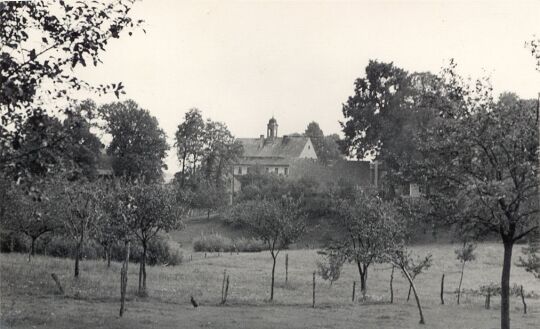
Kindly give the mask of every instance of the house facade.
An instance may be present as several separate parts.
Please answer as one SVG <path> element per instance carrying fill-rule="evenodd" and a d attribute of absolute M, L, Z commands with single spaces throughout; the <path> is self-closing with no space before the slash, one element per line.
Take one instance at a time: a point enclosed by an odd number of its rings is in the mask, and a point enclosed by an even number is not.
<path fill-rule="evenodd" d="M 279 175 L 290 176 L 294 167 L 295 162 L 302 159 L 306 159 L 317 160 L 317 156 L 310 138 L 303 136 L 288 136 L 278 137 L 278 124 L 275 118 L 272 117 L 267 124 L 266 136 L 261 134 L 259 138 L 239 138 L 238 140 L 243 146 L 244 151 L 243 155 L 233 167 L 234 176 L 241 176 L 253 171 L 271 173 Z"/>

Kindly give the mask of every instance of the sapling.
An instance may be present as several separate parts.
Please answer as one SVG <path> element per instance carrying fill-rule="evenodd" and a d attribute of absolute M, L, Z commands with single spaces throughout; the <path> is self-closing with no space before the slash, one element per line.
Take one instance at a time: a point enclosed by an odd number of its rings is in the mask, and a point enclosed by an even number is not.
<path fill-rule="evenodd" d="M 461 263 L 461 272 L 459 284 L 457 292 L 457 303 L 459 306 L 460 302 L 461 288 L 463 279 L 465 263 L 475 260 L 475 256 L 474 252 L 476 248 L 475 244 L 471 242 L 464 242 L 461 248 L 456 249 L 455 251 L 457 258 Z"/>

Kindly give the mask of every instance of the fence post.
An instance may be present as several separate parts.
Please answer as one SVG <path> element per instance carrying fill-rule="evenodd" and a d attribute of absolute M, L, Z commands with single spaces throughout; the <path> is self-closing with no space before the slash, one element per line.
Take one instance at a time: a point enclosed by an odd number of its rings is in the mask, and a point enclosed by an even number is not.
<path fill-rule="evenodd" d="M 224 297 L 223 304 L 225 304 L 227 300 L 229 287 L 229 275 L 227 275 L 225 288 L 225 292 Z"/>
<path fill-rule="evenodd" d="M 393 280 L 394 276 L 395 266 L 392 266 L 392 268 L 390 280 L 390 303 L 393 303 L 394 299 L 393 284 Z"/>
<path fill-rule="evenodd" d="M 522 301 L 524 308 L 524 314 L 527 314 L 527 306 L 525 302 L 524 294 L 523 289 L 523 285 L 521 285 L 520 288 L 520 292 Z"/>
<path fill-rule="evenodd" d="M 441 304 L 444 305 L 444 283 L 445 275 L 443 272 L 441 280 L 441 287 L 440 294 Z"/>
<path fill-rule="evenodd" d="M 285 265 L 286 273 L 285 282 L 287 285 L 288 281 L 288 254 L 287 252 L 285 259 Z"/>
<path fill-rule="evenodd" d="M 313 275 L 313 300 L 312 307 L 315 308 L 315 297 L 316 283 L 315 279 L 316 273 L 314 270 Z"/>
<path fill-rule="evenodd" d="M 221 302 L 223 305 L 224 301 L 225 286 L 226 280 L 226 268 L 223 273 L 222 289 L 221 292 Z"/>

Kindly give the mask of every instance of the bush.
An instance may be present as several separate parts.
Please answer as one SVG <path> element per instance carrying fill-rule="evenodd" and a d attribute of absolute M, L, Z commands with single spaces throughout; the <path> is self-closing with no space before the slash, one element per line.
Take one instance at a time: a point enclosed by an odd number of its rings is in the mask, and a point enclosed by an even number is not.
<path fill-rule="evenodd" d="M 37 240 L 35 248 L 36 254 L 41 254 L 54 257 L 67 258 L 75 258 L 76 242 L 68 237 L 60 235 L 44 235 Z M 164 238 L 159 237 L 150 241 L 147 252 L 147 265 L 180 265 L 184 257 L 179 250 L 174 250 Z M 16 252 L 27 253 L 29 250 L 29 239 L 21 234 L 5 232 L 0 232 L 0 247 L 1 252 Z M 105 253 L 102 246 L 92 239 L 87 239 L 84 243 L 81 252 L 81 259 L 98 259 L 104 257 Z M 123 244 L 115 243 L 111 248 L 111 259 L 119 262 L 123 261 L 125 251 Z M 142 246 L 136 242 L 132 247 L 130 255 L 130 260 L 138 263 L 142 256 Z M 13 250 L 11 250 L 12 244 L 13 240 Z"/>
<path fill-rule="evenodd" d="M 151 239 L 148 245 L 146 263 L 151 266 L 156 265 L 179 265 L 182 261 L 182 254 L 177 250 L 171 250 L 171 246 L 169 244 L 165 239 L 161 238 Z M 143 249 L 141 244 L 136 244 L 131 251 L 130 260 L 138 263 L 141 261 Z"/>
<path fill-rule="evenodd" d="M 0 252 L 18 252 L 25 253 L 29 251 L 27 238 L 22 234 L 14 232 L 0 231 Z"/>
<path fill-rule="evenodd" d="M 324 280 L 329 281 L 331 285 L 340 278 L 341 271 L 344 263 L 344 259 L 342 259 L 339 255 L 329 254 L 324 261 L 317 261 L 317 266 L 318 270 L 317 271 L 319 275 Z"/>
<path fill-rule="evenodd" d="M 193 246 L 194 250 L 200 252 L 258 252 L 264 250 L 265 247 L 262 241 L 252 238 L 244 238 L 244 237 L 234 240 L 216 233 L 206 235 L 202 235 L 194 241 Z"/>

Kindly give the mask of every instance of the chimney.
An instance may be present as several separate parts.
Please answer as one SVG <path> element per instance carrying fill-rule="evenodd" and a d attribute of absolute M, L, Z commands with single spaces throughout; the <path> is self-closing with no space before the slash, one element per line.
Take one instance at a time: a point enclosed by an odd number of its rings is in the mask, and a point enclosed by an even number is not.
<path fill-rule="evenodd" d="M 260 139 L 259 148 L 262 148 L 264 145 L 264 139 L 265 139 L 264 135 L 260 135 Z"/>

